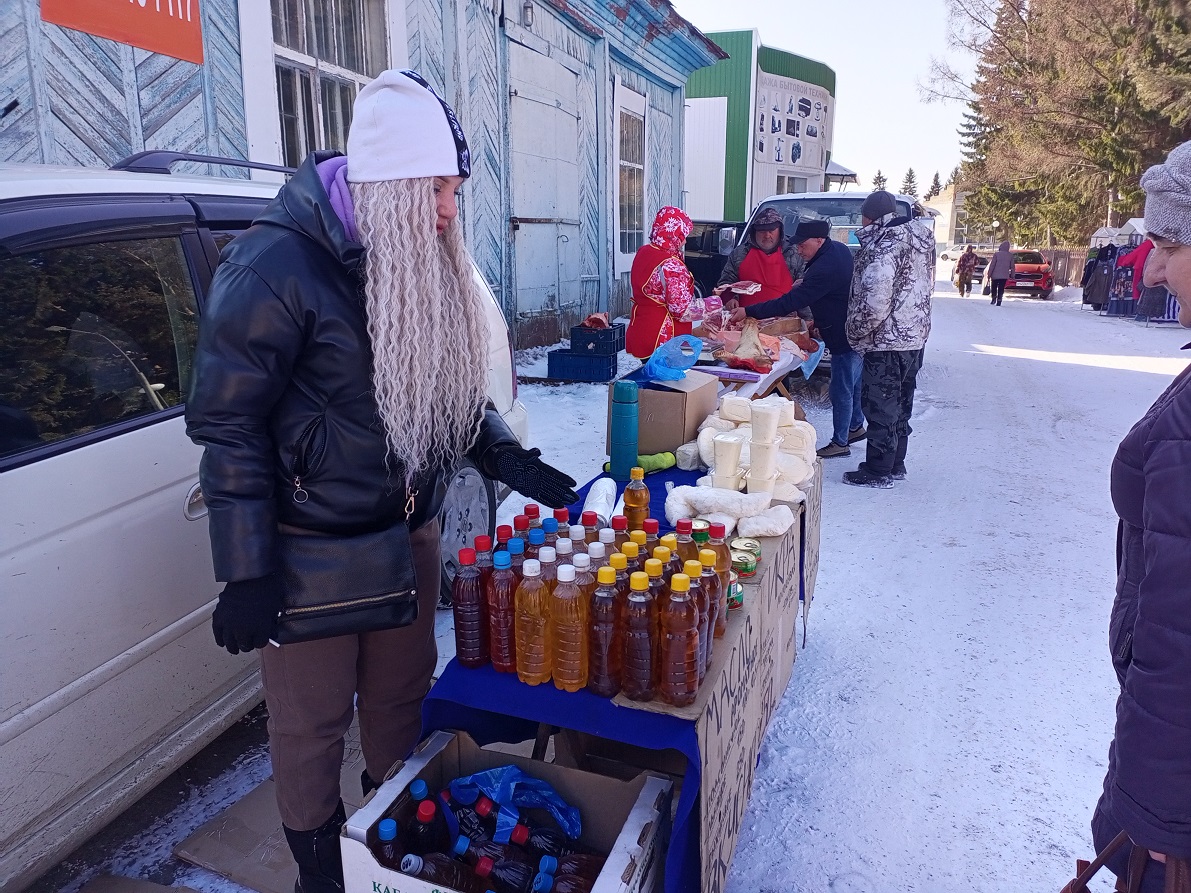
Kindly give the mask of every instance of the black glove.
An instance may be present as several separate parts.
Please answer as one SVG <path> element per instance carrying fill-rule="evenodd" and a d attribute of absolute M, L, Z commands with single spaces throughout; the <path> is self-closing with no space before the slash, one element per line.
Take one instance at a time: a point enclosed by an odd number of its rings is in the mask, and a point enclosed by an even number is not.
<path fill-rule="evenodd" d="M 552 508 L 562 508 L 577 502 L 579 497 L 574 491 L 575 480 L 540 460 L 541 451 L 537 449 L 526 450 L 518 446 L 501 445 L 493 448 L 494 458 L 498 479 L 520 493 Z"/>
<path fill-rule="evenodd" d="M 233 655 L 266 646 L 273 634 L 283 602 L 283 589 L 281 577 L 276 573 L 258 578 L 228 583 L 220 595 L 212 619 L 212 628 L 216 644 L 225 648 Z"/>

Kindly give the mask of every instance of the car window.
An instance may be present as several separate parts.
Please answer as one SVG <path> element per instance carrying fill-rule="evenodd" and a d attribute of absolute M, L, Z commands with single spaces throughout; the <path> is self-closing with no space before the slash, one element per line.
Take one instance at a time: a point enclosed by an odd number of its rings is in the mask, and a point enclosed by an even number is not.
<path fill-rule="evenodd" d="M 195 294 L 179 238 L 153 238 L 50 248 L 0 258 L 0 398 L 0 457 L 151 414 L 181 403 L 187 390 L 197 330 Z"/>
<path fill-rule="evenodd" d="M 1016 264 L 1042 264 L 1047 263 L 1039 252 L 1025 251 L 1013 252 L 1013 262 Z"/>

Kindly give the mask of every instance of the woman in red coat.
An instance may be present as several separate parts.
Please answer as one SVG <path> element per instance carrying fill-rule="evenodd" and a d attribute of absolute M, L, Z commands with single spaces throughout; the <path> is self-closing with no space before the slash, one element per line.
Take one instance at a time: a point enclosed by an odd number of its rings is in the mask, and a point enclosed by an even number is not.
<path fill-rule="evenodd" d="M 651 231 L 649 243 L 638 249 L 631 268 L 632 310 L 626 337 L 626 350 L 639 359 L 647 359 L 657 347 L 676 336 L 691 333 L 691 321 L 697 307 L 693 279 L 683 260 L 685 241 L 692 228 L 691 218 L 680 209 L 666 205 L 658 212 Z"/>
<path fill-rule="evenodd" d="M 1133 267 L 1133 297 L 1135 301 L 1139 299 L 1143 286 L 1143 275 L 1148 258 L 1155 245 L 1151 239 L 1147 238 L 1134 249 L 1118 259 L 1117 267 Z"/>

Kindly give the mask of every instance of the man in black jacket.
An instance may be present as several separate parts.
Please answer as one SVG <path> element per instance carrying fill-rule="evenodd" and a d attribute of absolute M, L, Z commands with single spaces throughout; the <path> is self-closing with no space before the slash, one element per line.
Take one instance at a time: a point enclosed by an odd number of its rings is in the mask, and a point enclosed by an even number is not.
<path fill-rule="evenodd" d="M 830 238 L 830 223 L 825 220 L 802 220 L 797 227 L 794 242 L 806 265 L 802 280 L 787 294 L 774 300 L 733 311 L 732 323 L 740 323 L 747 317 L 762 319 L 788 315 L 808 307 L 812 310 L 817 328 L 831 356 L 830 394 L 833 412 L 833 436 L 831 442 L 818 451 L 819 456 L 825 458 L 850 455 L 849 444 L 863 439 L 866 435 L 860 401 L 862 359 L 849 345 L 845 329 L 853 268 L 852 253 L 846 245 Z"/>
<path fill-rule="evenodd" d="M 434 610 L 439 588 L 439 512 L 453 467 L 462 458 L 528 496 L 558 508 L 576 500 L 573 481 L 522 448 L 486 399 L 488 342 L 484 300 L 462 241 L 454 194 L 471 171 L 467 144 L 450 107 L 414 72 L 387 71 L 362 90 L 356 100 L 346 158 L 330 151 L 312 154 L 250 229 L 227 246 L 203 311 L 187 417 L 189 435 L 205 448 L 199 475 L 209 514 L 215 577 L 226 584 L 211 620 L 216 642 L 232 653 L 260 648 L 274 778 L 285 834 L 299 868 L 298 893 L 338 893 L 343 883 L 337 836 L 345 820 L 339 785 L 345 734 L 358 710 L 367 790 L 418 742 L 421 706 L 436 663 Z M 407 524 L 420 611 L 413 625 L 271 646 L 285 595 L 284 579 L 295 570 L 281 556 L 281 536 L 330 535 L 343 550 L 359 535 L 392 529 Z M 356 563 L 345 560 L 342 576 L 348 578 Z"/>

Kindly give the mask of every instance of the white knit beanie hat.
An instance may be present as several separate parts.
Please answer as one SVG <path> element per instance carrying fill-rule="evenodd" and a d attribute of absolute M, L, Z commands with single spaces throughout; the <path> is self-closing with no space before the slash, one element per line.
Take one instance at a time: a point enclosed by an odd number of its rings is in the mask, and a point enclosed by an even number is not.
<path fill-rule="evenodd" d="M 1191 245 L 1191 142 L 1186 142 L 1172 150 L 1164 163 L 1149 168 L 1141 179 L 1141 185 L 1146 194 L 1145 211 L 1145 225 L 1148 233 L 1171 240 L 1182 245 Z"/>
<path fill-rule="evenodd" d="M 363 88 L 356 98 L 347 143 L 347 181 L 356 183 L 415 178 L 458 176 L 470 177 L 470 155 L 463 131 L 452 109 L 417 72 L 406 70 L 387 70 Z"/>

